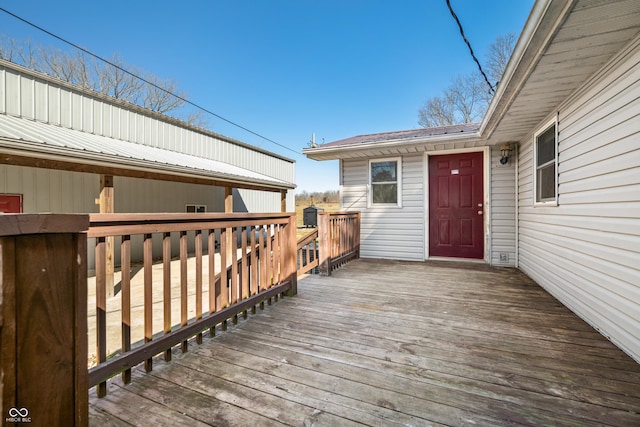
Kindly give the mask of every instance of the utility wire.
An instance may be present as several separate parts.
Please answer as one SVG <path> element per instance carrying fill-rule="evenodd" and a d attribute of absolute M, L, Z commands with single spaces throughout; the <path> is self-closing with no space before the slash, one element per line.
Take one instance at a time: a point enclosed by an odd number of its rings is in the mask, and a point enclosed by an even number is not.
<path fill-rule="evenodd" d="M 4 8 L 0 7 L 0 11 L 4 12 L 9 15 L 71 46 L 99 60 L 104 62 L 129 75 L 140 80 L 145 83 L 170 95 L 221 120 L 241 129 L 260 138 L 299 155 L 300 153 L 288 147 L 234 122 L 207 109 L 150 81 L 131 72 L 124 68 L 119 66 L 100 56 L 43 28 L 9 11 Z"/>
<path fill-rule="evenodd" d="M 474 53 L 470 43 L 466 37 L 461 23 L 459 19 L 453 9 L 450 3 L 450 0 L 446 0 L 446 3 L 452 16 L 456 22 L 459 28 L 460 33 L 464 41 L 468 47 L 471 55 L 478 67 L 480 72 L 490 89 L 490 93 L 495 93 L 495 89 L 489 81 L 487 76 L 483 70 L 480 63 L 476 57 Z"/>

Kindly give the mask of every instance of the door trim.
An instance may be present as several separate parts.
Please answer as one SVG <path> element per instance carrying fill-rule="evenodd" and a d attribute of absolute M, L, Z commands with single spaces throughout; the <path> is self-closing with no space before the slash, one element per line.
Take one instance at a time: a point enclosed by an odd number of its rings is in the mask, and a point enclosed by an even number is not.
<path fill-rule="evenodd" d="M 484 239 L 484 253 L 482 261 L 489 264 L 491 259 L 491 229 L 490 225 L 491 211 L 490 195 L 491 161 L 491 146 L 484 147 L 446 150 L 430 151 L 426 152 L 423 158 L 424 198 L 424 224 L 423 224 L 425 232 L 423 245 L 424 247 L 425 260 L 430 260 L 429 249 L 429 184 L 429 157 L 434 156 L 465 153 L 476 152 L 483 152 L 483 202 L 485 209 L 483 217 Z M 444 258 L 450 260 L 464 261 L 464 258 Z M 443 259 L 441 256 L 436 258 Z M 430 258 L 435 260 L 435 257 Z"/>

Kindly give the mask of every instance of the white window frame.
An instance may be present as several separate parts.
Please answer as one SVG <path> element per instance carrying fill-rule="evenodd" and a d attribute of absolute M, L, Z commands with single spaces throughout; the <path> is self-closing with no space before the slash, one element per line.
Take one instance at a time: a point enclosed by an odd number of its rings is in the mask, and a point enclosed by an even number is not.
<path fill-rule="evenodd" d="M 402 208 L 402 157 L 393 157 L 391 158 L 384 158 L 370 159 L 368 163 L 368 190 L 367 207 L 387 207 Z M 396 181 L 372 183 L 372 165 L 375 163 L 381 163 L 384 162 L 396 162 L 397 167 L 396 172 Z M 397 184 L 397 190 L 396 203 L 373 203 L 373 186 L 379 184 Z"/>
<path fill-rule="evenodd" d="M 533 200 L 534 206 L 558 206 L 558 147 L 559 143 L 558 138 L 558 124 L 556 118 L 548 122 L 538 131 L 534 133 L 533 142 L 533 194 Z M 554 177 L 554 197 L 545 199 L 538 200 L 538 170 L 553 164 L 555 172 Z M 542 165 L 538 166 L 538 161 L 537 157 L 538 149 L 538 137 L 549 130 L 553 126 L 555 130 L 554 141 L 554 159 Z"/>

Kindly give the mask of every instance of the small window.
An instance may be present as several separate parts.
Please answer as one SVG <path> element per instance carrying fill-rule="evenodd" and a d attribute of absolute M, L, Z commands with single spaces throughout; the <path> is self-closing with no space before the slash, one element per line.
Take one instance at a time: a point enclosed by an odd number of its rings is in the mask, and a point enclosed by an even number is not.
<path fill-rule="evenodd" d="M 186 207 L 186 212 L 189 213 L 205 213 L 207 212 L 206 207 L 206 205 L 187 204 Z"/>
<path fill-rule="evenodd" d="M 551 125 L 535 135 L 535 169 L 534 180 L 535 204 L 557 204 L 557 141 L 556 124 L 554 121 Z"/>
<path fill-rule="evenodd" d="M 400 179 L 401 173 L 400 167 L 401 163 L 398 157 L 393 159 L 385 159 L 370 161 L 370 204 L 375 205 L 389 205 L 400 206 L 401 183 Z"/>

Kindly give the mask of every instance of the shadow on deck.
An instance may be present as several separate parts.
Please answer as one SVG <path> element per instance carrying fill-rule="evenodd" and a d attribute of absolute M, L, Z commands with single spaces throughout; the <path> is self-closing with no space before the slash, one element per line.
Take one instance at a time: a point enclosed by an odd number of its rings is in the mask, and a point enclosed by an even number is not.
<path fill-rule="evenodd" d="M 202 345 L 192 344 L 185 355 L 176 347 L 171 363 L 156 357 L 153 372 L 145 373 L 141 366 L 133 370 L 133 382 L 125 386 L 118 377 L 108 382 L 108 396 L 98 399 L 93 388 L 90 392 L 90 425 L 181 425 L 254 426 L 369 425 L 373 426 L 478 425 L 640 425 L 640 366 L 520 272 L 474 264 L 436 262 L 418 263 L 358 260 L 333 273 L 333 277 L 308 276 L 298 282 L 298 295 L 276 303 L 212 338 L 205 337 Z"/>

